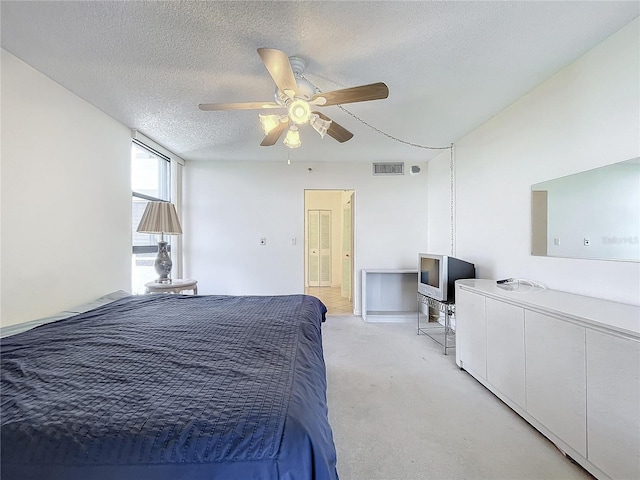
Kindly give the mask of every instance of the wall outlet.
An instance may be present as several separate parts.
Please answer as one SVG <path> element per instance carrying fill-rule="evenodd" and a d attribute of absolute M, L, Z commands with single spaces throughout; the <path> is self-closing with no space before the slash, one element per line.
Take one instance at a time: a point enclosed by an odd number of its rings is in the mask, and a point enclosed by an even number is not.
<path fill-rule="evenodd" d="M 588 238 L 584 238 L 583 242 L 584 246 L 590 246 L 590 239 Z"/>
<path fill-rule="evenodd" d="M 266 237 L 261 237 L 260 240 L 260 244 L 261 246 L 265 246 L 266 244 Z"/>

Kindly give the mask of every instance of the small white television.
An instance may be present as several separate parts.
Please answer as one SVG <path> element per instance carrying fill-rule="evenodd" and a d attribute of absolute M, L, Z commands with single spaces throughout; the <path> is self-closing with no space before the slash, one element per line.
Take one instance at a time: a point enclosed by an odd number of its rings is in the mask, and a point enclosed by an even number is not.
<path fill-rule="evenodd" d="M 475 266 L 471 263 L 450 256 L 424 253 L 419 253 L 418 264 L 418 292 L 426 296 L 445 303 L 455 303 L 455 281 L 459 279 L 475 278 Z"/>

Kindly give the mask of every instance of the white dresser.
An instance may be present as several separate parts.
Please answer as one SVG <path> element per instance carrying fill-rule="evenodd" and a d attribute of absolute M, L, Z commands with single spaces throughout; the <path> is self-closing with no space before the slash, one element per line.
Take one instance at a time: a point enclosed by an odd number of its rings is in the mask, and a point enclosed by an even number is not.
<path fill-rule="evenodd" d="M 474 279 L 456 281 L 456 363 L 475 378 L 571 457 L 599 479 L 640 479 L 640 307 L 524 285 L 517 287 L 496 285 L 495 280 Z"/>

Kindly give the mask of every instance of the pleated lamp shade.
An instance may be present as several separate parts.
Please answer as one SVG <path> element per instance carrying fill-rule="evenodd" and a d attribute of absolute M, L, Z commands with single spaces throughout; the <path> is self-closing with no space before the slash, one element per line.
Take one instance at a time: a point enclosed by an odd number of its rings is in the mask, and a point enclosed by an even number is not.
<path fill-rule="evenodd" d="M 137 229 L 138 233 L 181 235 L 182 231 L 175 207 L 173 204 L 166 202 L 159 202 L 149 202 L 146 207 Z"/>

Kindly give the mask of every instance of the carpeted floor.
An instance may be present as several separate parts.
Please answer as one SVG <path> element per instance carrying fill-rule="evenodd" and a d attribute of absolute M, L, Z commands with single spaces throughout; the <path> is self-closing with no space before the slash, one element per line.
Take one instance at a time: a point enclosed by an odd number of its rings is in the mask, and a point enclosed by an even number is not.
<path fill-rule="evenodd" d="M 360 317 L 329 315 L 323 327 L 323 340 L 327 369 L 329 413 L 338 455 L 338 469 L 341 480 L 505 479 L 592 479 L 589 474 L 566 457 L 549 441 L 470 376 L 455 365 L 455 350 L 443 355 L 442 348 L 427 336 L 417 334 L 413 323 L 366 324 Z"/>

